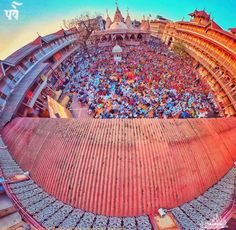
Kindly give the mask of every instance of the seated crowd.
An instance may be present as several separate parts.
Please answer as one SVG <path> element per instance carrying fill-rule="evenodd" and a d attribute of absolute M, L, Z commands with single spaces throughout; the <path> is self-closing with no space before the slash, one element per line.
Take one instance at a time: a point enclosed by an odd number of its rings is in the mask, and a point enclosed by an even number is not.
<path fill-rule="evenodd" d="M 191 118 L 214 117 L 218 115 L 218 108 L 209 87 L 205 82 L 201 80 L 200 76 L 196 69 L 197 63 L 189 56 L 180 56 L 169 50 L 166 45 L 156 39 L 147 44 L 136 47 L 131 46 L 127 47 L 123 47 L 122 60 L 118 65 L 115 64 L 112 52 L 112 47 L 93 49 L 89 50 L 89 55 L 85 55 L 78 53 L 63 62 L 58 71 L 63 74 L 58 87 L 65 93 L 76 93 L 78 96 L 78 103 L 89 105 L 89 113 L 95 118 Z"/>

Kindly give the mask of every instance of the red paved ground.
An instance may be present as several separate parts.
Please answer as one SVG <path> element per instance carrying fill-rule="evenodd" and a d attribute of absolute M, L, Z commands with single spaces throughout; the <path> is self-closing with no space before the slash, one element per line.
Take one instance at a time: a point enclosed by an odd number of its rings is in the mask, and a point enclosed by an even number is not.
<path fill-rule="evenodd" d="M 124 216 L 155 213 L 159 207 L 169 208 L 177 206 L 198 196 L 215 183 L 232 167 L 236 157 L 236 118 L 220 119 L 161 120 L 156 119 L 116 120 L 104 120 L 88 119 L 82 120 L 17 118 L 7 125 L 1 133 L 13 156 L 24 170 L 29 170 L 33 179 L 49 193 L 54 195 L 59 199 L 76 207 L 101 214 L 117 216 Z"/>
<path fill-rule="evenodd" d="M 70 111 L 72 112 L 73 118 L 80 119 L 90 119 L 93 117 L 88 114 L 89 106 L 87 105 L 83 105 L 79 103 L 78 102 L 77 95 L 76 93 L 73 97 L 72 104 L 71 102 L 71 107 Z"/>

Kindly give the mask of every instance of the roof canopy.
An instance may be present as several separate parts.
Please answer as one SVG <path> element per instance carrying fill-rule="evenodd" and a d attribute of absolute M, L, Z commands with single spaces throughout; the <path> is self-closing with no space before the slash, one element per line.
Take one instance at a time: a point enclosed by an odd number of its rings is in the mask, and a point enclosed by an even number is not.
<path fill-rule="evenodd" d="M 15 65 L 17 64 L 24 58 L 42 45 L 42 39 L 39 35 L 35 40 L 26 45 L 19 49 L 9 56 L 3 61 L 2 62 L 6 64 L 9 63 L 13 65 Z"/>
<path fill-rule="evenodd" d="M 236 34 L 236 28 L 231 28 L 229 29 L 231 33 Z"/>
<path fill-rule="evenodd" d="M 173 208 L 200 195 L 222 178 L 233 165 L 236 158 L 236 118 L 202 119 L 119 119 L 84 119 L 80 120 L 70 119 L 16 118 L 3 129 L 2 136 L 16 162 L 26 171 L 30 171 L 33 180 L 49 193 L 64 202 L 87 211 L 100 214 L 114 216 L 132 216 L 156 213 L 159 207 Z"/>
<path fill-rule="evenodd" d="M 194 12 L 189 14 L 191 17 L 200 17 L 205 19 L 208 20 L 210 19 L 210 15 L 205 12 L 207 11 L 203 10 L 201 11 L 195 10 Z"/>

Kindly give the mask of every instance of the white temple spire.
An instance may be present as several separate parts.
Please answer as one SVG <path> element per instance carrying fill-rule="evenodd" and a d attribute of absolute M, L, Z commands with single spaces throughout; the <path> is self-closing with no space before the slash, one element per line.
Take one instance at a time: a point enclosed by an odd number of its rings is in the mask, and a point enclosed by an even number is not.
<path fill-rule="evenodd" d="M 111 18 L 109 16 L 108 10 L 106 9 L 107 16 L 106 21 L 105 28 L 106 30 L 109 29 L 112 23 Z"/>
<path fill-rule="evenodd" d="M 127 7 L 127 16 L 125 22 L 126 24 L 129 29 L 132 28 L 132 22 L 129 14 L 129 10 Z"/>

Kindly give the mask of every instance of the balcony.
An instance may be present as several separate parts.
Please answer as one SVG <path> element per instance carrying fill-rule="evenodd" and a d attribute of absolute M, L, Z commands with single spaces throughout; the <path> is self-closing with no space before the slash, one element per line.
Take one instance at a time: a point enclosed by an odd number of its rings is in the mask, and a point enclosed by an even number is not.
<path fill-rule="evenodd" d="M 229 99 L 231 104 L 230 105 L 226 105 L 228 106 L 232 105 L 236 111 L 236 102 L 233 96 L 229 91 L 229 90 L 225 85 L 220 78 L 220 77 L 217 71 L 216 72 L 213 70 L 211 65 L 206 61 L 200 57 L 196 54 L 196 50 L 193 49 L 195 48 L 187 47 L 186 48 L 188 53 L 193 57 L 207 69 L 210 74 L 214 77 L 219 84 L 222 90 L 223 89 L 225 93 L 225 94 L 228 98 Z"/>
<path fill-rule="evenodd" d="M 220 40 L 215 38 L 215 37 L 205 33 L 205 31 L 203 34 L 203 31 L 195 31 L 187 29 L 187 28 L 180 27 L 176 29 L 178 30 L 176 31 L 181 31 L 187 33 L 197 36 L 203 39 L 207 40 L 216 45 L 220 47 L 233 56 L 236 57 L 236 49 L 234 48 L 236 44 L 236 42 L 234 42 L 234 47 L 233 45 L 231 49 L 225 41 L 225 40 L 220 39 Z"/>
<path fill-rule="evenodd" d="M 27 73 L 17 86 L 15 86 L 14 90 L 7 99 L 6 102 L 4 109 L 0 112 L 0 127 L 4 126 L 7 122 L 9 122 L 14 115 L 17 110 L 22 102 L 28 89 L 30 88 L 40 74 L 47 68 L 49 64 L 47 63 L 41 63 L 41 62 L 34 65 L 33 70 Z"/>
<path fill-rule="evenodd" d="M 189 37 L 183 36 L 176 36 L 177 38 L 182 40 L 186 43 L 188 43 L 199 48 L 203 52 L 211 56 L 212 57 L 223 66 L 224 66 L 224 68 L 234 76 L 236 76 L 236 68 L 232 67 L 230 63 L 223 57 L 218 53 L 217 53 L 213 47 L 211 48 L 203 43 L 200 42 L 200 40 L 196 40 L 192 41 Z"/>
<path fill-rule="evenodd" d="M 46 76 L 50 76 L 50 75 L 62 62 L 66 59 L 74 52 L 78 49 L 78 46 L 75 47 L 70 50 L 70 51 L 63 55 L 59 61 L 52 65 L 50 69 L 46 74 Z"/>
<path fill-rule="evenodd" d="M 34 105 L 39 96 L 44 88 L 46 87 L 47 83 L 47 78 L 45 78 L 45 80 L 40 84 L 38 86 L 34 91 L 33 93 L 33 97 L 29 100 L 28 101 L 26 104 L 28 107 L 33 108 Z"/>
<path fill-rule="evenodd" d="M 5 102 L 1 103 L 0 120 L 1 120 L 0 125 L 4 124 L 9 121 L 10 121 L 15 112 L 24 98 L 26 92 L 29 88 L 32 85 L 39 75 L 49 64 L 43 63 L 45 61 L 59 51 L 76 41 L 76 39 L 73 39 L 69 40 L 65 40 L 65 42 L 59 45 L 55 48 L 52 48 L 40 58 L 35 62 L 23 73 L 15 84 L 14 88 L 12 89 L 10 93 L 5 100 Z"/>

